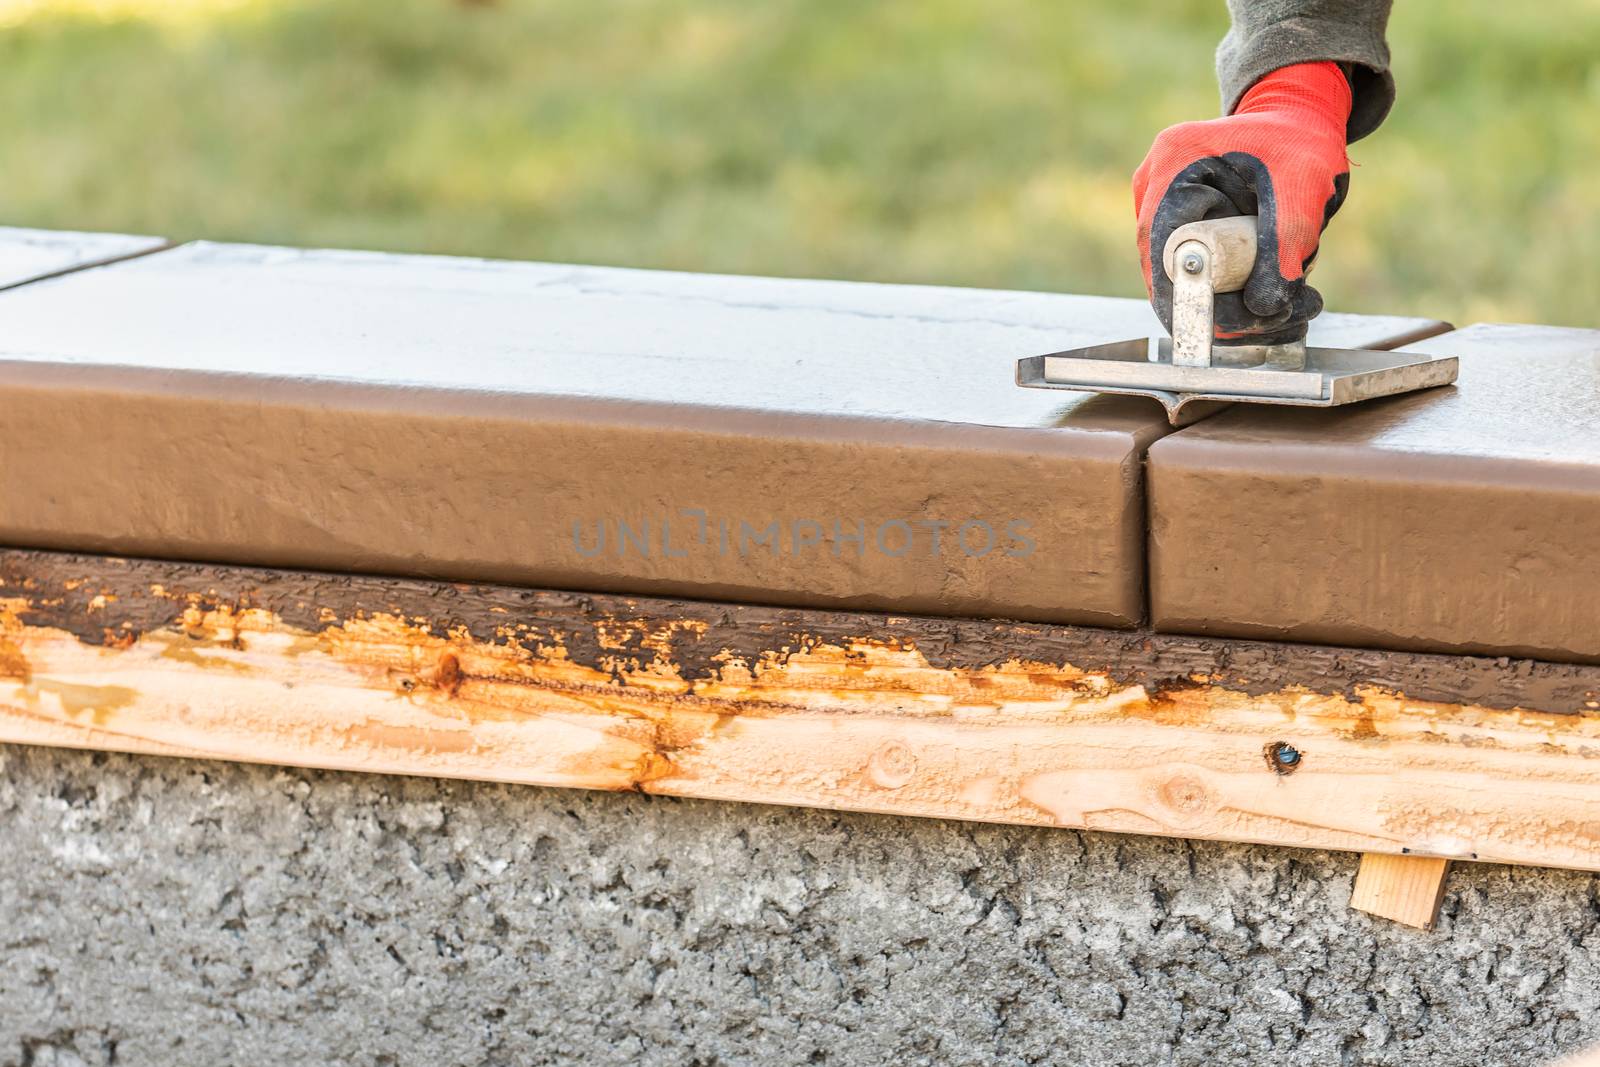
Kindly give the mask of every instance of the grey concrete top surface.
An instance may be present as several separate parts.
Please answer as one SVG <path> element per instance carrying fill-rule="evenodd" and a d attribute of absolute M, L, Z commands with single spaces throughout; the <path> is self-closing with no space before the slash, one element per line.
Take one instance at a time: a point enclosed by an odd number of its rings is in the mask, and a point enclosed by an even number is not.
<path fill-rule="evenodd" d="M 162 247 L 167 242 L 155 237 L 0 227 L 0 289 L 25 283 L 62 272 L 148 252 Z"/>
<path fill-rule="evenodd" d="M 1155 624 L 1169 630 L 1422 649 L 1600 660 L 1600 330 L 1479 324 L 1407 348 L 1462 357 L 1456 386 L 1339 410 L 1309 412 L 1236 407 L 1165 439 L 1150 450 L 1152 605 Z"/>
<path fill-rule="evenodd" d="M 341 251 L 316 251 L 200 242 L 7 297 L 0 358 L 44 360 L 462 389 L 829 416 L 868 416 L 1006 427 L 1054 427 L 1085 400 L 1082 394 L 1017 389 L 1011 379 L 1016 358 L 1160 331 L 1159 323 L 1143 300 L 1021 292 L 700 274 Z M 1312 343 L 1340 347 L 1380 346 L 1441 327 L 1426 319 L 1326 314 L 1313 323 Z"/>
<path fill-rule="evenodd" d="M 1131 625 L 1144 615 L 1143 447 L 1168 429 L 1158 404 L 1139 400 L 1023 390 L 1012 384 L 1016 358 L 1156 328 L 1142 300 L 704 275 L 199 243 L 0 295 L 0 400 L 12 413 L 0 433 L 0 538 L 19 546 L 792 604 Z M 1326 343 L 1383 344 L 1441 328 L 1426 320 L 1325 316 L 1316 327 Z"/>

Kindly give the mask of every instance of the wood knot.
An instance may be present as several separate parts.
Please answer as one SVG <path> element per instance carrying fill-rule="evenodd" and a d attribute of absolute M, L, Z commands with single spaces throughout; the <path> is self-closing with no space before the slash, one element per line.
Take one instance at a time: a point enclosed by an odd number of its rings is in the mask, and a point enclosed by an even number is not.
<path fill-rule="evenodd" d="M 30 664 L 20 647 L 0 637 L 0 677 L 14 678 L 24 684 L 30 683 L 32 679 Z"/>
<path fill-rule="evenodd" d="M 1208 817 L 1214 806 L 1214 798 L 1211 790 L 1198 775 L 1188 772 L 1180 772 L 1160 782 L 1155 791 L 1158 801 L 1174 816 L 1178 825 L 1192 825 Z"/>
<path fill-rule="evenodd" d="M 890 790 L 901 788 L 911 780 L 915 773 L 917 762 L 909 747 L 901 741 L 891 740 L 879 747 L 868 760 L 867 777 L 877 787 Z"/>
<path fill-rule="evenodd" d="M 647 792 L 650 784 L 658 780 L 675 777 L 679 774 L 677 767 L 668 756 L 660 752 L 647 750 L 641 753 L 631 770 L 629 786 L 638 791 Z"/>
<path fill-rule="evenodd" d="M 419 680 L 423 683 L 437 689 L 451 697 L 456 695 L 461 683 L 462 674 L 458 657 L 454 651 L 446 650 L 440 656 L 434 666 L 418 673 Z"/>

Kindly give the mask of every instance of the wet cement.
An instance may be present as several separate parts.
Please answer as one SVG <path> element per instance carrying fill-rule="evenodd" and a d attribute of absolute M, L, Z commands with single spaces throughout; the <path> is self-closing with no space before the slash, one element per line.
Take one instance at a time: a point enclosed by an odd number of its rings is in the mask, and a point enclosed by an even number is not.
<path fill-rule="evenodd" d="M 0 1065 L 247 1063 L 387 1065 L 572 1063 L 673 1065 L 767 1063 L 960 1065 L 1337 1064 L 1535 1067 L 1600 1035 L 1600 875 L 1462 864 L 1452 872 L 1438 929 L 1428 934 L 1347 910 L 1355 855 L 711 803 L 0 746 L 0 960 Z"/>
<path fill-rule="evenodd" d="M 0 403 L 15 414 L 0 427 L 0 541 L 21 546 L 762 602 L 1132 626 L 1144 615 L 1143 451 L 1168 428 L 1153 402 L 1017 389 L 1011 379 L 1017 357 L 1151 331 L 1154 321 L 1144 302 L 1100 298 L 714 276 L 201 244 L 12 291 L 0 298 Z M 1439 328 L 1429 321 L 1328 315 L 1315 324 L 1324 343 L 1379 344 Z"/>
<path fill-rule="evenodd" d="M 1236 407 L 1157 443 L 1149 452 L 1152 625 L 1168 631 L 1590 662 L 1600 661 L 1600 331 L 1482 324 L 1408 347 L 1462 357 L 1456 386 L 1332 411 Z"/>

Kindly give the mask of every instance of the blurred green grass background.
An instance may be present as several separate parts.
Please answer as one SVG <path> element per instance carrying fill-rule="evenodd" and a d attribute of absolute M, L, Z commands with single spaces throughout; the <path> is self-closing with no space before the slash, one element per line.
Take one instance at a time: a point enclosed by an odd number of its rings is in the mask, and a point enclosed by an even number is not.
<path fill-rule="evenodd" d="M 684 269 L 1143 295 L 1133 250 L 1129 176 L 1159 128 L 1217 111 L 1211 52 L 1227 24 L 1222 0 L 987 0 L 498 0 L 0 0 L 0 141 L 6 154 L 0 223 Z M 1390 28 L 1401 101 L 1384 129 L 1353 147 L 1352 197 L 1329 231 L 1315 280 L 1339 310 L 1600 326 L 1600 0 L 1399 2 Z"/>

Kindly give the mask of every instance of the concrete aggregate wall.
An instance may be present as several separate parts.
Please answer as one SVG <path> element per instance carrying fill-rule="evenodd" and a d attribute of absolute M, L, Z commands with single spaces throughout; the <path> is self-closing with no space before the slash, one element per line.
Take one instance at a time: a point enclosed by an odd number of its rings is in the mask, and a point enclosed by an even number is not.
<path fill-rule="evenodd" d="M 604 794 L 0 746 L 0 1066 L 95 1064 L 744 1064 L 1538 1064 L 1600 1036 L 1600 876 L 1480 865 L 1456 868 L 1438 931 L 1420 934 L 1346 909 L 1356 856 Z"/>

